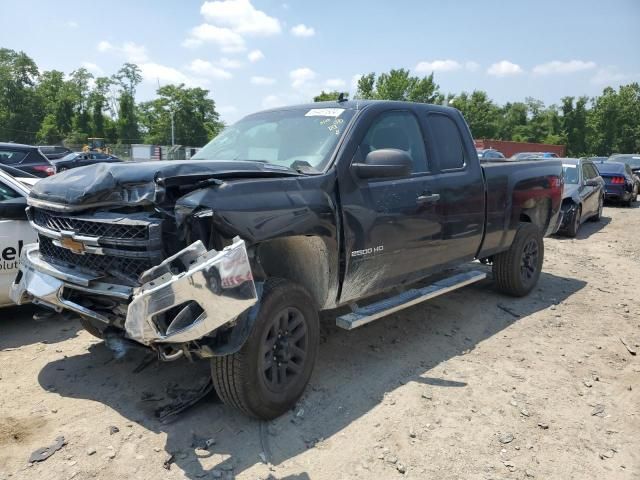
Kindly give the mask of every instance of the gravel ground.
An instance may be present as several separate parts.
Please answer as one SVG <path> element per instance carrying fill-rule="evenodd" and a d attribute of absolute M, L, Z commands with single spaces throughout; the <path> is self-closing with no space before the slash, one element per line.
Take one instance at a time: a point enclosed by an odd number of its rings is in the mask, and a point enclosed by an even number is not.
<path fill-rule="evenodd" d="M 329 315 L 323 322 L 320 359 L 304 398 L 293 411 L 268 424 L 248 419 L 223 405 L 211 395 L 167 425 L 158 421 L 153 412 L 184 392 L 180 388 L 196 388 L 208 371 L 208 364 L 146 362 L 145 352 L 134 352 L 116 361 L 104 344 L 81 329 L 75 320 L 58 318 L 38 322 L 31 319 L 32 308 L 7 308 L 0 313 L 0 479 L 110 479 L 119 478 L 154 479 L 238 478 L 243 479 L 378 479 L 385 478 L 438 479 L 640 479 L 640 361 L 630 351 L 640 351 L 640 306 L 637 276 L 640 271 L 640 207 L 631 208 L 607 207 L 599 223 L 585 223 L 577 239 L 546 238 L 546 262 L 537 290 L 524 299 L 512 299 L 493 292 L 488 281 L 417 306 L 351 332 L 336 329 Z M 52 444 L 61 435 L 67 444 L 44 462 L 28 464 L 32 450 Z"/>

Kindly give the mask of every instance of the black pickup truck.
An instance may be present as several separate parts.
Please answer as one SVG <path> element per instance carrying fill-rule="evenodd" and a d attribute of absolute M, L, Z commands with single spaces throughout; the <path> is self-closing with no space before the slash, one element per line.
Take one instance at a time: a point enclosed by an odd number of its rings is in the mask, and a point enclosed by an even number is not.
<path fill-rule="evenodd" d="M 433 281 L 434 275 L 477 259 L 491 266 L 497 289 L 517 297 L 529 293 L 539 278 L 543 262 L 543 238 L 558 229 L 563 183 L 560 160 L 480 163 L 464 117 L 455 109 L 423 104 L 381 101 L 342 101 L 281 108 L 252 114 L 226 129 L 189 161 L 94 165 L 64 172 L 36 184 L 28 199 L 27 213 L 40 241 L 22 249 L 21 270 L 12 287 L 12 298 L 18 303 L 32 302 L 58 310 L 67 309 L 78 314 L 85 329 L 98 337 L 138 343 L 155 350 L 161 359 L 210 359 L 214 387 L 223 401 L 259 418 L 274 418 L 293 406 L 309 380 L 318 351 L 318 311 L 348 306 L 351 311 L 337 317 L 337 324 L 349 330 L 394 311 L 486 277 L 482 271 L 466 271 Z"/>

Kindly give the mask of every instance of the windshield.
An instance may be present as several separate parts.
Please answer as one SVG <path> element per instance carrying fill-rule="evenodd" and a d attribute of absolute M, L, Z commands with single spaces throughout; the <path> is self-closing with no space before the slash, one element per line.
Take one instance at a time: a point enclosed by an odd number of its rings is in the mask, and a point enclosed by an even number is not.
<path fill-rule="evenodd" d="M 633 169 L 640 168 L 640 155 L 628 155 L 624 156 L 615 156 L 610 158 L 609 161 L 615 162 L 624 163 L 628 164 Z"/>
<path fill-rule="evenodd" d="M 192 159 L 207 160 L 231 160 L 263 162 L 296 169 L 305 166 L 310 166 L 314 169 L 320 171 L 326 166 L 354 112 L 340 108 L 298 108 L 257 113 L 244 118 L 235 124 L 224 129 L 221 133 L 198 152 Z"/>
<path fill-rule="evenodd" d="M 565 184 L 578 184 L 579 180 L 579 174 L 578 169 L 576 164 L 563 164 L 563 172 L 564 176 Z"/>
<path fill-rule="evenodd" d="M 78 154 L 74 152 L 72 153 L 70 153 L 59 159 L 60 160 L 73 160 Z"/>

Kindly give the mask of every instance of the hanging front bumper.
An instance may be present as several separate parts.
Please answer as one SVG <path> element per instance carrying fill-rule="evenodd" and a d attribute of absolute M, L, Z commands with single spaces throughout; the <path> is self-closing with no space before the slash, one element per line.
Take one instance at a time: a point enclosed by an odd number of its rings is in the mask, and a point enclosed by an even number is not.
<path fill-rule="evenodd" d="M 40 254 L 37 243 L 25 246 L 21 255 L 20 271 L 11 288 L 11 299 L 18 304 L 31 302 L 60 311 L 66 309 L 109 326 L 113 322 L 104 314 L 81 305 L 73 300 L 79 293 L 89 296 L 104 296 L 128 305 L 124 326 L 127 337 L 145 345 L 157 343 L 183 343 L 197 340 L 235 319 L 257 302 L 256 290 L 244 241 L 237 237 L 232 244 L 221 251 L 207 250 L 199 240 L 141 275 L 141 286 L 136 288 L 104 282 L 101 275 L 80 272 L 70 266 L 64 267 L 49 263 Z M 157 318 L 175 307 L 186 306 L 195 301 L 202 310 L 195 319 L 183 315 L 168 324 L 166 329 L 161 327 Z"/>

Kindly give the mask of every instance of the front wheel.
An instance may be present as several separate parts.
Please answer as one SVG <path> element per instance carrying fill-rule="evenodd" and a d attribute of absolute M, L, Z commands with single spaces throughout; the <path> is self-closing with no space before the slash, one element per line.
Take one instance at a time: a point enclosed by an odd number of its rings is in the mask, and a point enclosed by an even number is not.
<path fill-rule="evenodd" d="M 224 402 L 251 416 L 263 419 L 274 419 L 293 407 L 302 394 L 310 378 L 317 356 L 319 340 L 319 321 L 315 303 L 305 289 L 284 279 L 270 279 L 265 284 L 259 310 L 252 331 L 244 345 L 237 353 L 212 359 L 211 366 L 213 383 L 218 395 Z"/>
<path fill-rule="evenodd" d="M 526 295 L 534 288 L 540 276 L 543 263 L 544 251 L 543 239 L 539 229 L 536 225 L 529 223 L 521 223 L 509 249 L 495 256 L 493 266 L 493 276 L 497 287 L 501 292 L 518 297 Z"/>
<path fill-rule="evenodd" d="M 582 213 L 581 206 L 578 206 L 575 211 L 574 216 L 571 223 L 568 227 L 566 232 L 567 236 L 572 237 L 572 238 L 576 237 L 581 224 L 581 219 Z"/>
<path fill-rule="evenodd" d="M 591 217 L 591 221 L 596 222 L 600 221 L 602 217 L 603 208 L 604 202 L 603 197 L 600 197 L 598 205 L 598 209 L 596 214 L 595 215 Z"/>

